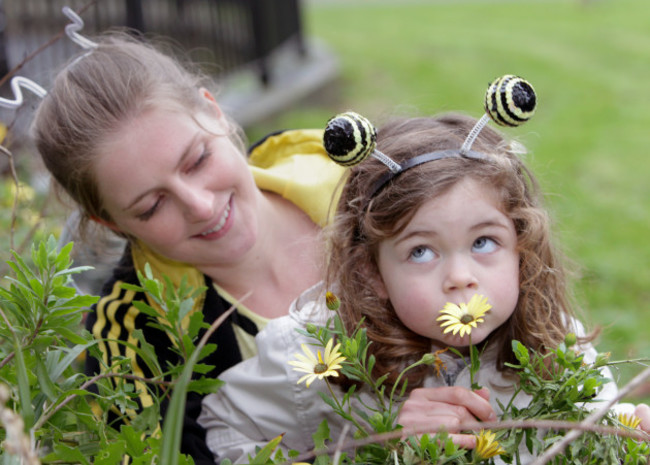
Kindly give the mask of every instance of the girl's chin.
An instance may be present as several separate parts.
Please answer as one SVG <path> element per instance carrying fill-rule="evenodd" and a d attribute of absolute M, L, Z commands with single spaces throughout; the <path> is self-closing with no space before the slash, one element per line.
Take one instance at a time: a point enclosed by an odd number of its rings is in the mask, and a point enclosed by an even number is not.
<path fill-rule="evenodd" d="M 470 345 L 470 338 L 466 333 L 462 338 L 458 335 L 453 335 L 447 334 L 442 341 L 438 342 L 436 340 L 436 345 L 440 345 L 442 347 L 452 347 L 459 350 L 461 352 L 467 351 L 467 350 Z M 485 339 L 485 335 L 478 333 L 472 334 L 471 343 L 472 345 L 476 345 L 480 343 Z"/>

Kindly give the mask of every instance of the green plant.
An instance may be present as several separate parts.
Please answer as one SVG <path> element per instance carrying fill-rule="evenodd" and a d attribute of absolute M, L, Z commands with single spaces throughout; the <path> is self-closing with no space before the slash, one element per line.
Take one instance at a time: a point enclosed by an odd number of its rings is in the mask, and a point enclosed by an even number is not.
<path fill-rule="evenodd" d="M 146 290 L 163 310 L 165 318 L 153 320 L 169 332 L 179 350 L 182 362 L 178 365 L 165 370 L 158 368 L 157 375 L 150 383 L 162 382 L 167 376 L 166 387 L 172 390 L 170 405 L 161 436 L 156 431 L 160 415 L 158 404 L 133 419 L 130 426 L 112 427 L 105 421 L 98 421 L 93 405 L 106 412 L 106 405 L 116 405 L 123 409 L 133 405 L 134 387 L 131 383 L 138 379 L 131 373 L 129 359 L 116 359 L 102 374 L 91 376 L 82 373 L 83 357 L 92 353 L 96 342 L 89 333 L 80 329 L 84 312 L 96 301 L 98 297 L 79 295 L 71 283 L 70 276 L 84 271 L 88 267 L 73 267 L 70 258 L 72 242 L 59 249 L 54 237 L 31 247 L 30 265 L 16 252 L 8 265 L 14 274 L 5 278 L 8 285 L 0 289 L 0 441 L 7 440 L 7 445 L 0 453 L 3 463 L 18 463 L 19 456 L 28 463 L 44 463 L 119 464 L 127 457 L 135 464 L 161 463 L 174 465 L 192 462 L 178 452 L 186 391 L 191 390 L 204 392 L 217 390 L 219 380 L 191 380 L 192 372 L 210 369 L 198 361 L 216 348 L 205 344 L 205 338 L 197 342 L 198 330 L 205 325 L 198 317 L 192 317 L 187 331 L 180 322 L 188 314 L 198 290 L 191 289 L 184 285 L 177 289 L 153 279 L 148 267 L 140 277 L 141 287 L 133 287 Z M 155 357 L 144 342 L 137 353 L 151 365 L 155 365 Z M 142 303 L 141 310 L 150 313 L 156 310 Z M 213 331 L 221 322 L 217 321 L 207 332 Z"/>
<path fill-rule="evenodd" d="M 314 453 L 318 464 L 344 463 L 355 464 L 460 464 L 527 463 L 545 453 L 566 436 L 568 430 L 579 429 L 584 430 L 561 453 L 541 462 L 558 464 L 647 463 L 650 450 L 647 434 L 636 430 L 634 418 L 616 416 L 606 405 L 596 420 L 587 422 L 601 406 L 596 396 L 607 380 L 600 369 L 611 363 L 608 354 L 599 354 L 594 363 L 586 363 L 583 354 L 576 351 L 576 337 L 572 333 L 557 347 L 543 354 L 530 350 L 518 341 L 512 341 L 512 347 L 518 363 L 509 365 L 519 378 L 509 403 L 502 404 L 499 421 L 489 424 L 474 423 L 466 425 L 463 431 L 477 435 L 477 447 L 472 450 L 466 450 L 455 445 L 445 430 L 422 431 L 423 435 L 404 437 L 397 419 L 401 403 L 407 390 L 407 383 L 401 379 L 407 371 L 421 364 L 439 364 L 438 353 L 428 354 L 402 372 L 393 386 L 385 385 L 386 376 L 373 376 L 374 357 L 368 353 L 369 342 L 361 324 L 349 335 L 344 331 L 339 314 L 335 313 L 325 326 L 310 325 L 299 332 L 315 341 L 317 356 L 309 356 L 307 345 L 302 346 L 307 356 L 299 356 L 300 362 L 288 362 L 301 371 L 309 373 L 299 383 L 308 377 L 307 386 L 319 376 L 329 386 L 328 376 L 339 376 L 334 370 L 337 366 L 341 373 L 357 383 L 346 390 L 318 394 L 343 420 L 353 439 L 342 444 L 333 442 L 326 421 L 313 436 L 316 447 Z M 260 452 L 264 458 L 262 463 L 282 463 L 288 459 L 280 450 L 271 458 L 278 441 L 274 440 Z M 474 356 L 471 363 L 467 362 L 467 370 L 478 372 L 480 361 Z M 461 315 L 454 314 L 458 325 L 464 324 L 467 332 L 472 330 Z M 524 406 L 514 401 L 522 395 L 528 396 Z M 295 459 L 298 451 L 287 451 L 288 458 Z M 328 304 L 335 300 L 329 294 Z"/>

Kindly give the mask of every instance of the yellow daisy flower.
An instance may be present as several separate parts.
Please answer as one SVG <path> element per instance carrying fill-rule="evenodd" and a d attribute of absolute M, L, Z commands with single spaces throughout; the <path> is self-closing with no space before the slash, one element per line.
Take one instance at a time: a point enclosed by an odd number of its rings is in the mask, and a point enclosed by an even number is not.
<path fill-rule="evenodd" d="M 619 413 L 617 417 L 619 422 L 626 427 L 633 429 L 637 428 L 641 422 L 640 418 L 633 414 L 627 414 Z"/>
<path fill-rule="evenodd" d="M 499 442 L 495 440 L 496 434 L 488 430 L 481 430 L 477 438 L 475 453 L 479 458 L 485 460 L 504 453 L 506 452 L 499 444 Z"/>
<path fill-rule="evenodd" d="M 321 379 L 331 376 L 338 376 L 337 370 L 342 368 L 340 364 L 345 359 L 339 351 L 340 343 L 333 347 L 333 339 L 330 339 L 327 343 L 323 354 L 319 349 L 316 356 L 313 354 L 306 344 L 300 344 L 304 354 L 295 354 L 298 360 L 287 362 L 294 367 L 296 371 L 307 373 L 296 382 L 299 384 L 305 380 L 308 388 L 316 378 Z"/>
<path fill-rule="evenodd" d="M 471 334 L 471 330 L 484 321 L 483 317 L 492 307 L 484 296 L 475 294 L 467 304 L 461 303 L 457 305 L 449 302 L 445 306 L 440 312 L 443 315 L 436 319 L 441 322 L 440 326 L 445 329 L 443 334 L 450 332 L 454 335 L 460 332 L 460 338 L 467 334 Z"/>

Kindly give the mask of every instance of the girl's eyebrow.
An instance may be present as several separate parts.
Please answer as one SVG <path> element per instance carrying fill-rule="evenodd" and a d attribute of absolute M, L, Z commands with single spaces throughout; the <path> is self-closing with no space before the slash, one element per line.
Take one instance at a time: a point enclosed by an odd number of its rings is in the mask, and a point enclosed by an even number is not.
<path fill-rule="evenodd" d="M 201 132 L 197 131 L 196 133 L 189 142 L 186 146 L 181 155 L 174 169 L 179 169 L 187 158 L 189 157 L 201 136 Z M 122 211 L 127 211 L 134 207 L 139 201 L 147 195 L 153 190 L 155 190 L 155 188 L 149 189 L 139 195 L 130 203 Z"/>
<path fill-rule="evenodd" d="M 470 228 L 470 231 L 479 230 L 484 228 L 495 227 L 506 229 L 509 229 L 508 225 L 499 219 L 489 219 L 478 223 Z"/>
<path fill-rule="evenodd" d="M 430 237 L 434 238 L 440 235 L 440 233 L 431 229 L 416 229 L 405 234 L 397 236 L 395 240 L 395 244 L 399 244 L 415 237 Z M 501 229 L 507 230 L 510 228 L 500 218 L 490 218 L 473 225 L 469 229 L 470 232 L 478 231 L 482 229 L 495 227 Z"/>
<path fill-rule="evenodd" d="M 400 235 L 396 236 L 395 243 L 399 244 L 406 241 L 416 237 L 436 237 L 440 234 L 435 231 L 428 229 L 424 230 L 419 228 L 418 230 L 414 230 L 407 233 L 408 234 Z"/>

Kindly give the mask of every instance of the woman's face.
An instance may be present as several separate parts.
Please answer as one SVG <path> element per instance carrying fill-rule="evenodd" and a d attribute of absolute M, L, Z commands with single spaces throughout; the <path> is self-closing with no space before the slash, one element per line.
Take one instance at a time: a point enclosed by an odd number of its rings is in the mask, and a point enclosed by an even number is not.
<path fill-rule="evenodd" d="M 518 300 L 519 288 L 519 258 L 516 233 L 513 221 L 502 212 L 495 190 L 470 179 L 466 179 L 459 182 L 446 193 L 423 204 L 403 231 L 396 236 L 380 243 L 378 253 L 378 266 L 382 280 L 379 291 L 389 298 L 400 320 L 414 332 L 430 339 L 439 346 L 466 347 L 469 343 L 469 336 L 460 337 L 451 333 L 444 334 L 437 319 L 446 303 L 467 303 L 474 294 L 483 294 L 493 307 L 484 317 L 484 322 L 471 330 L 472 343 L 479 343 L 493 331 L 507 321 L 514 311 Z"/>
<path fill-rule="evenodd" d="M 99 191 L 105 207 L 113 222 L 111 227 L 139 239 L 163 256 L 199 267 L 235 263 L 254 246 L 258 233 L 257 203 L 260 192 L 255 185 L 245 158 L 227 135 L 227 124 L 215 103 L 212 114 L 202 113 L 196 117 L 200 124 L 186 114 L 160 109 L 146 111 L 126 124 L 106 143 L 102 145 L 95 168 Z"/>

